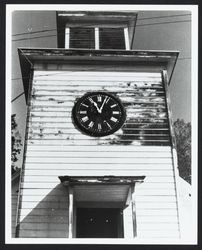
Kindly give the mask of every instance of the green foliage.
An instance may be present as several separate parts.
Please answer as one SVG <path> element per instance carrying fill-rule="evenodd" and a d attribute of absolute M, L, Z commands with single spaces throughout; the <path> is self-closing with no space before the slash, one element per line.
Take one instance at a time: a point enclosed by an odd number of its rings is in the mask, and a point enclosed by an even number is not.
<path fill-rule="evenodd" d="M 16 122 L 16 114 L 13 114 L 11 117 L 11 134 L 12 152 L 11 156 L 12 166 L 12 174 L 16 171 L 18 167 L 17 167 L 16 163 L 18 159 L 18 157 L 21 151 L 22 143 L 22 139 L 20 134 L 18 130 L 18 126 Z"/>
<path fill-rule="evenodd" d="M 177 149 L 178 161 L 179 173 L 182 178 L 191 184 L 191 123 L 185 123 L 183 119 L 177 119 L 174 123 L 174 127 L 176 139 Z"/>

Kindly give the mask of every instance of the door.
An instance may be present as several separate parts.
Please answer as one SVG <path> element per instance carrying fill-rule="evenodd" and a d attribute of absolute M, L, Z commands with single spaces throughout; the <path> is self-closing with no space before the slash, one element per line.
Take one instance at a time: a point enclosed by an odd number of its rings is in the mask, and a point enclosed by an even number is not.
<path fill-rule="evenodd" d="M 77 208 L 76 223 L 76 237 L 79 238 L 119 238 L 123 237 L 123 218 L 121 209 L 117 208 Z"/>

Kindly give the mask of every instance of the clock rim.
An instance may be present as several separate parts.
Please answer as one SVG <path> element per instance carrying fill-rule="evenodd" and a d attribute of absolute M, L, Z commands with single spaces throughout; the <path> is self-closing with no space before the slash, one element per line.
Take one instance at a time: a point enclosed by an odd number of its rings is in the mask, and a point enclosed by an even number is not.
<path fill-rule="evenodd" d="M 120 129 L 124 125 L 126 118 L 126 111 L 124 106 L 122 103 L 122 102 L 119 97 L 114 94 L 109 93 L 107 92 L 99 91 L 95 91 L 93 92 L 88 92 L 86 93 L 82 96 L 76 99 L 76 100 L 72 109 L 72 118 L 74 126 L 82 133 L 89 136 L 96 137 L 102 137 L 110 135 L 114 133 Z M 98 133 L 100 132 L 94 132 L 90 131 L 86 128 L 82 126 L 77 118 L 77 113 L 76 115 L 77 110 L 76 110 L 79 105 L 83 100 L 92 95 L 98 95 L 101 94 L 109 96 L 114 99 L 118 102 L 122 112 L 121 115 L 121 121 L 120 119 L 117 126 L 116 126 L 108 132 L 104 132 Z"/>

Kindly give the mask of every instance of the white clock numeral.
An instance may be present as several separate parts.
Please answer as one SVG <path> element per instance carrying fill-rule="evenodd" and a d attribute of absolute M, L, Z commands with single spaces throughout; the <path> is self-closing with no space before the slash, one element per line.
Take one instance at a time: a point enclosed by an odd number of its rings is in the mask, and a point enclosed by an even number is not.
<path fill-rule="evenodd" d="M 83 103 L 80 104 L 84 106 L 86 107 L 90 107 L 89 106 Z"/>
<path fill-rule="evenodd" d="M 100 102 L 102 101 L 102 96 L 100 95 L 98 96 L 97 97 L 97 101 Z"/>
<path fill-rule="evenodd" d="M 88 98 L 91 103 L 94 103 L 93 99 L 90 97 Z"/>
<path fill-rule="evenodd" d="M 121 112 L 117 111 L 114 111 L 111 113 L 115 114 L 119 114 Z"/>
<path fill-rule="evenodd" d="M 86 111 L 79 111 L 80 114 L 86 114 L 88 112 Z"/>
<path fill-rule="evenodd" d="M 86 116 L 82 118 L 82 121 L 85 122 L 89 120 L 90 119 Z"/>
<path fill-rule="evenodd" d="M 110 97 L 107 97 L 106 100 L 105 104 L 106 102 L 107 104 L 110 99 Z"/>
<path fill-rule="evenodd" d="M 109 107 L 113 108 L 118 105 L 116 104 L 114 104 Z"/>
<path fill-rule="evenodd" d="M 114 122 L 117 122 L 117 119 L 115 117 L 111 117 L 110 120 Z"/>
<path fill-rule="evenodd" d="M 101 124 L 99 122 L 98 124 L 98 130 L 101 130 L 102 128 Z"/>
<path fill-rule="evenodd" d="M 112 128 L 108 122 L 106 121 L 104 121 L 110 129 Z"/>
<path fill-rule="evenodd" d="M 88 127 L 92 128 L 94 124 L 94 123 L 95 122 L 91 121 L 88 126 Z"/>

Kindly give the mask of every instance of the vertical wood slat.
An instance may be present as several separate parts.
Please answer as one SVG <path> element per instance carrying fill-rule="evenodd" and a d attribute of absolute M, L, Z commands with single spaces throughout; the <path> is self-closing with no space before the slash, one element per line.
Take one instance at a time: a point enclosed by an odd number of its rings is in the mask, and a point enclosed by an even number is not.
<path fill-rule="evenodd" d="M 168 89 L 167 74 L 165 70 L 163 71 L 162 72 L 162 82 L 164 83 L 165 93 L 166 105 L 168 116 L 168 120 L 170 131 L 171 143 L 172 148 L 176 148 L 176 144 L 175 135 L 172 119 L 173 115 L 172 116 L 171 105 L 170 100 L 171 100 Z"/>
<path fill-rule="evenodd" d="M 128 192 L 125 203 L 125 208 L 123 210 L 123 216 L 124 222 L 123 220 L 124 226 L 124 238 L 128 239 L 133 238 L 133 232 L 134 232 L 132 216 L 132 210 L 131 193 L 131 187 L 129 187 Z"/>
<path fill-rule="evenodd" d="M 70 186 L 68 187 L 69 191 L 69 237 L 70 239 L 73 238 L 73 216 L 74 218 L 73 214 L 74 204 L 73 205 L 74 201 L 73 192 L 73 188 Z"/>
<path fill-rule="evenodd" d="M 130 45 L 129 38 L 128 27 L 125 27 L 124 30 L 125 46 L 125 49 L 128 50 L 130 50 Z"/>
<path fill-rule="evenodd" d="M 69 46 L 70 42 L 69 44 L 70 36 L 70 29 L 71 28 L 67 27 L 65 29 L 65 49 L 69 49 Z"/>
<path fill-rule="evenodd" d="M 100 48 L 99 43 L 99 28 L 97 27 L 95 27 L 95 49 L 98 50 L 99 50 L 99 46 Z"/>
<path fill-rule="evenodd" d="M 24 175 L 23 171 L 25 170 L 25 161 L 26 157 L 25 156 L 27 152 L 27 146 L 29 146 L 25 143 L 23 151 L 23 161 L 22 168 L 20 173 L 19 182 L 19 188 L 17 204 L 16 221 L 15 237 L 17 238 L 20 237 L 20 216 L 21 216 L 20 212 L 22 201 L 22 193 L 23 189 L 21 188 L 20 188 L 22 184 L 24 179 Z M 32 95 L 33 83 L 34 71 L 32 63 L 29 60 L 30 66 L 30 71 L 28 88 L 27 107 L 27 111 L 25 133 L 25 137 L 24 141 L 28 140 L 29 130 L 30 129 L 28 125 L 29 123 L 30 115 L 31 111 L 31 103 Z"/>
<path fill-rule="evenodd" d="M 168 119 L 170 131 L 171 143 L 171 148 L 173 164 L 174 176 L 175 183 L 175 187 L 177 206 L 177 212 L 179 227 L 178 226 L 179 231 L 179 235 L 181 235 L 180 228 L 181 228 L 180 224 L 181 218 L 181 211 L 179 195 L 179 186 L 178 182 L 179 178 L 178 179 L 179 173 L 178 164 L 176 146 L 176 142 L 174 129 L 172 117 L 171 105 L 170 100 L 171 100 L 170 95 L 168 89 L 168 80 L 167 71 L 163 70 L 162 73 L 162 80 L 164 84 L 165 90 L 166 103 L 168 112 Z"/>
<path fill-rule="evenodd" d="M 131 187 L 131 195 L 132 209 L 132 213 L 133 229 L 133 234 L 134 238 L 137 237 L 137 226 L 136 215 L 136 211 L 135 196 L 135 185 L 134 183 Z"/>

